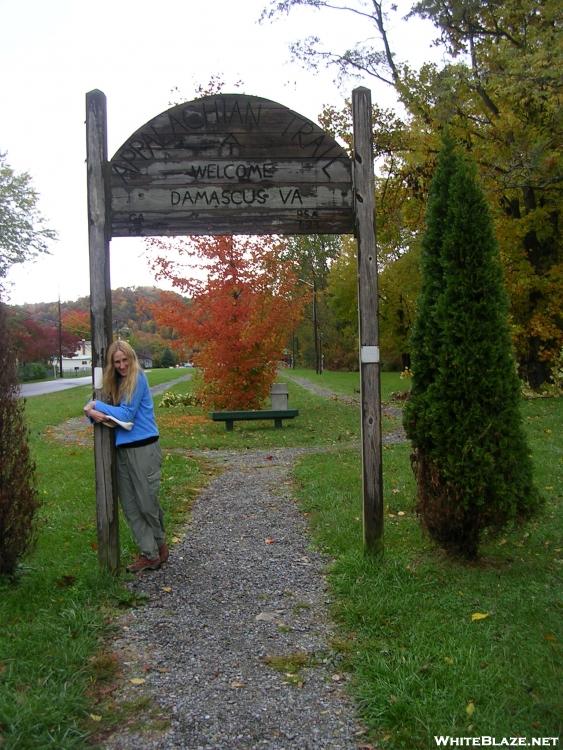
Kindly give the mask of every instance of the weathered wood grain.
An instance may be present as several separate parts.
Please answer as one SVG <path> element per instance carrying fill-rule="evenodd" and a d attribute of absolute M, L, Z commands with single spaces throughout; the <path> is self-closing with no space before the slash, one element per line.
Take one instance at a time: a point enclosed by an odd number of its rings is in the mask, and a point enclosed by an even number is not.
<path fill-rule="evenodd" d="M 207 97 L 174 107 L 152 119 L 132 135 L 118 150 L 110 162 L 112 198 L 112 236 L 130 236 L 247 233 L 259 234 L 282 233 L 349 233 L 353 226 L 351 161 L 343 148 L 316 124 L 277 103 L 257 97 L 233 94 Z M 310 216 L 303 217 L 303 211 L 317 211 L 313 224 Z"/>
<path fill-rule="evenodd" d="M 107 348 L 112 339 L 111 294 L 109 251 L 109 195 L 107 177 L 107 151 L 106 102 L 104 94 L 99 91 L 92 91 L 86 95 L 87 181 L 90 281 L 92 368 L 103 367 Z M 113 432 L 97 423 L 94 427 L 94 444 L 98 554 L 100 567 L 117 574 L 119 568 L 119 548 L 118 511 L 115 475 L 113 464 Z M 101 392 L 97 389 L 94 397 L 101 398 Z"/>
<path fill-rule="evenodd" d="M 358 244 L 358 284 L 361 396 L 362 454 L 364 541 L 367 552 L 379 555 L 383 553 L 383 497 L 380 376 L 378 327 L 378 297 L 373 156 L 371 125 L 371 95 L 368 89 L 361 87 L 353 91 L 354 168 L 353 172 L 355 204 L 356 233 Z"/>

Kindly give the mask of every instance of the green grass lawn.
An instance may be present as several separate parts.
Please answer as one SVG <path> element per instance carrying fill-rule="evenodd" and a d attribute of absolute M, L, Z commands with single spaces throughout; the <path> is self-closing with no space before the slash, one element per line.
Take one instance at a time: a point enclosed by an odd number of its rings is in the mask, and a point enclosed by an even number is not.
<path fill-rule="evenodd" d="M 293 375 L 300 377 L 304 377 L 315 384 L 344 395 L 360 397 L 360 372 L 346 372 L 325 370 L 320 375 L 311 370 L 295 368 L 280 371 L 279 381 L 283 381 L 286 372 L 289 378 Z M 394 372 L 383 372 L 381 376 L 381 396 L 383 403 L 391 400 L 394 393 L 410 390 L 410 379 L 401 377 L 400 373 Z"/>
<path fill-rule="evenodd" d="M 525 422 L 536 467 L 538 485 L 548 499 L 544 514 L 530 526 L 510 532 L 485 547 L 483 561 L 471 567 L 450 561 L 424 538 L 412 513 L 414 490 L 407 445 L 384 447 L 385 497 L 385 557 L 382 563 L 369 560 L 362 551 L 359 449 L 359 408 L 317 397 L 284 378 L 282 370 L 278 381 L 289 383 L 289 404 L 301 414 L 279 430 L 270 422 L 235 423 L 235 431 L 228 433 L 222 423 L 212 423 L 203 410 L 189 407 L 160 408 L 158 396 L 154 401 L 164 449 L 186 448 L 188 454 L 168 453 L 163 466 L 162 500 L 169 530 L 185 518 L 191 501 L 206 480 L 206 465 L 188 455 L 191 450 L 266 448 L 305 445 L 339 446 L 338 460 L 321 455 L 305 457 L 296 469 L 296 493 L 309 517 L 316 542 L 334 558 L 329 577 L 339 633 L 333 644 L 350 673 L 350 685 L 368 729 L 382 748 L 413 750 L 435 747 L 432 735 L 551 736 L 558 734 L 560 618 L 556 608 L 559 589 L 560 532 L 561 400 L 539 400 L 524 403 Z M 123 607 L 139 605 L 120 580 L 100 573 L 97 562 L 92 449 L 55 439 L 54 427 L 79 414 L 91 392 L 88 386 L 27 400 L 26 408 L 42 503 L 37 549 L 25 561 L 17 582 L 0 582 L 0 748 L 90 748 L 89 736 L 147 708 L 141 705 L 113 705 L 108 690 L 117 666 L 106 646 L 117 614 Z M 352 395 L 359 385 L 358 373 L 294 372 L 335 391 Z M 394 373 L 382 374 L 384 400 L 409 386 Z M 177 379 L 183 370 L 156 370 L 148 374 L 151 385 Z M 121 523 L 121 546 L 124 560 L 134 551 L 125 523 Z M 190 382 L 173 387 L 178 393 L 191 390 Z M 398 420 L 384 420 L 384 430 L 395 428 Z M 470 618 L 478 612 L 488 616 L 475 622 Z"/>
<path fill-rule="evenodd" d="M 193 449 L 238 449 L 317 445 L 341 445 L 360 439 L 359 406 L 349 406 L 335 399 L 319 398 L 292 381 L 290 375 L 294 373 L 326 388 L 345 395 L 352 395 L 359 386 L 359 373 L 330 373 L 326 371 L 320 376 L 309 370 L 281 370 L 277 380 L 288 384 L 289 408 L 300 410 L 296 419 L 284 421 L 282 429 L 275 429 L 273 420 L 261 421 L 236 422 L 232 432 L 227 432 L 224 423 L 211 421 L 208 417 L 208 411 L 198 407 L 187 407 L 179 406 L 159 408 L 160 399 L 156 399 L 158 420 L 163 436 L 163 446 Z M 382 380 L 382 399 L 390 401 L 392 393 L 408 389 L 409 383 L 401 380 L 398 373 L 384 373 Z M 396 429 L 399 423 L 397 419 L 385 416 L 383 420 L 383 432 Z M 179 393 L 190 393 L 195 384 L 191 381 L 174 386 L 173 391 Z"/>
<path fill-rule="evenodd" d="M 111 630 L 111 624 L 120 608 L 136 604 L 121 581 L 99 571 L 96 550 L 96 522 L 92 449 L 53 440 L 52 428 L 69 418 L 78 416 L 90 395 L 90 387 L 79 387 L 58 393 L 27 399 L 26 406 L 39 489 L 43 503 L 40 515 L 37 549 L 26 560 L 15 583 L 0 579 L 0 743 L 2 750 L 88 747 L 87 736 L 99 726 L 89 715 L 96 715 L 96 695 L 101 681 L 111 678 L 111 660 L 104 659 L 104 642 Z M 180 519 L 185 521 L 187 506 L 204 480 L 201 468 L 192 460 L 174 455 L 165 457 L 161 497 L 169 530 Z M 123 560 L 130 558 L 133 546 L 125 523 L 120 523 Z M 165 382 L 178 376 L 178 370 L 149 372 L 149 382 Z M 113 707 L 114 715 L 103 717 L 106 724 L 118 721 L 128 706 Z"/>
<path fill-rule="evenodd" d="M 408 445 L 384 447 L 385 556 L 383 561 L 369 560 L 362 551 L 360 461 L 357 452 L 342 452 L 339 463 L 322 455 L 303 458 L 296 473 L 298 497 L 309 516 L 316 542 L 334 558 L 329 577 L 334 594 L 334 613 L 341 630 L 335 646 L 340 651 L 350 672 L 350 687 L 376 746 L 398 750 L 435 748 L 434 735 L 511 737 L 558 737 L 561 729 L 561 613 L 559 609 L 561 590 L 561 423 L 563 400 L 526 401 L 522 411 L 534 459 L 537 483 L 548 501 L 542 516 L 523 529 L 515 529 L 484 545 L 482 560 L 471 565 L 453 561 L 436 549 L 422 534 L 413 512 L 415 487 L 409 465 Z"/>
<path fill-rule="evenodd" d="M 188 407 L 178 406 L 166 408 L 159 407 L 160 399 L 156 400 L 156 414 L 163 436 L 163 446 L 193 449 L 233 449 L 264 448 L 291 446 L 324 445 L 355 440 L 359 435 L 359 411 L 336 401 L 319 398 L 288 381 L 289 407 L 298 409 L 300 413 L 295 419 L 284 421 L 282 429 L 276 429 L 273 420 L 236 422 L 232 432 L 227 432 L 223 422 L 211 422 L 207 411 L 199 407 Z M 187 381 L 174 387 L 174 392 L 184 393 L 192 391 L 193 384 Z"/>

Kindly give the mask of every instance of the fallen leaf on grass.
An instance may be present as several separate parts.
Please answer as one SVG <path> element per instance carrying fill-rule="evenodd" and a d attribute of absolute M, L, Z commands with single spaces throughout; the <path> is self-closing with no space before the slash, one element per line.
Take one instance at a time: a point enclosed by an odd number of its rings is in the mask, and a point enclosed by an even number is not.
<path fill-rule="evenodd" d="M 145 683 L 146 681 L 145 679 L 141 678 L 132 678 L 129 680 L 131 684 L 136 685 L 141 685 Z"/>
<path fill-rule="evenodd" d="M 467 704 L 466 709 L 466 713 L 469 718 L 473 716 L 475 709 L 475 705 L 473 701 L 471 701 Z"/>
<path fill-rule="evenodd" d="M 230 683 L 230 687 L 234 689 L 239 688 L 243 688 L 245 687 L 245 683 L 238 681 L 234 681 Z"/>
<path fill-rule="evenodd" d="M 476 612 L 471 615 L 471 620 L 472 622 L 479 621 L 483 620 L 489 617 L 489 613 L 486 613 Z"/>
<path fill-rule="evenodd" d="M 102 716 L 94 714 L 89 714 L 89 715 L 92 721 L 99 722 L 102 720 Z"/>
<path fill-rule="evenodd" d="M 273 544 L 275 543 L 275 539 L 269 537 L 264 540 L 265 544 Z"/>
<path fill-rule="evenodd" d="M 163 591 L 168 593 L 172 592 L 172 587 L 168 586 L 163 586 L 162 589 Z"/>

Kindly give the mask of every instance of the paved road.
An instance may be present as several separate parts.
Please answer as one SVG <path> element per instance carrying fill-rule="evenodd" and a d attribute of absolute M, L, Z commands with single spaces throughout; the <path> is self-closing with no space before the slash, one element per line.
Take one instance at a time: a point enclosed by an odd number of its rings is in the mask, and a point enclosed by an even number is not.
<path fill-rule="evenodd" d="M 51 381 L 44 381 L 35 383 L 23 384 L 20 388 L 20 395 L 27 398 L 31 396 L 42 395 L 59 391 L 74 387 L 91 384 L 92 380 L 91 375 L 81 377 L 75 377 L 59 379 Z M 192 373 L 187 374 L 162 384 L 154 386 L 150 389 L 153 395 L 156 395 L 163 392 L 173 385 L 179 382 L 191 379 Z"/>
<path fill-rule="evenodd" d="M 92 381 L 92 375 L 86 375 L 88 376 L 65 378 L 49 381 L 45 381 L 34 383 L 22 384 L 20 388 L 20 395 L 24 397 L 37 396 L 60 391 L 79 386 L 90 384 Z"/>

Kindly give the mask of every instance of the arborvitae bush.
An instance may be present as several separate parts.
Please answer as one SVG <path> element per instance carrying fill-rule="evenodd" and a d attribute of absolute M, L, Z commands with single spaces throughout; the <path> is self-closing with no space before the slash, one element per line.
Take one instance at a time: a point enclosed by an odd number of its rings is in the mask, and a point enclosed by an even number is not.
<path fill-rule="evenodd" d="M 35 526 L 36 512 L 39 506 L 39 497 L 35 487 L 35 466 L 30 454 L 28 443 L 28 433 L 25 422 L 23 399 L 18 397 L 15 356 L 10 345 L 6 322 L 6 309 L 0 301 L 0 575 L 11 575 L 15 572 L 18 562 L 32 547 L 35 540 Z"/>
<path fill-rule="evenodd" d="M 519 412 L 520 389 L 508 330 L 508 305 L 489 211 L 470 164 L 457 154 L 450 138 L 445 138 L 429 197 L 426 233 L 423 242 L 423 284 L 412 342 L 413 383 L 411 396 L 405 408 L 405 428 L 413 446 L 412 462 L 418 485 L 417 512 L 430 535 L 449 552 L 469 558 L 476 558 L 483 531 L 498 531 L 509 523 L 530 517 L 540 503 L 532 479 L 532 467 Z"/>

